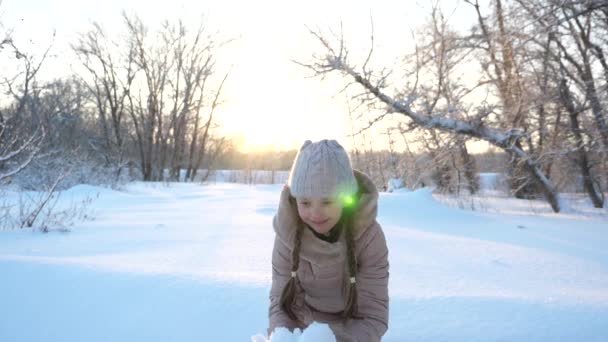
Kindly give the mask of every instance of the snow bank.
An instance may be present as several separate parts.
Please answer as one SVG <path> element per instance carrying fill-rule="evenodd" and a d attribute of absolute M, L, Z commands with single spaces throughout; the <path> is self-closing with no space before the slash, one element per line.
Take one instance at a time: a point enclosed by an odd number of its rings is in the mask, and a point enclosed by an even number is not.
<path fill-rule="evenodd" d="M 197 184 L 131 183 L 121 191 L 85 186 L 70 189 L 74 194 L 102 193 L 90 205 L 98 214 L 95 220 L 82 222 L 65 234 L 41 234 L 24 230 L 0 231 L 0 341 L 94 342 L 235 341 L 268 342 L 268 295 L 271 284 L 272 247 L 275 239 L 272 224 L 282 185 L 249 185 L 223 183 L 204 187 Z M 447 206 L 428 188 L 410 192 L 380 193 L 378 218 L 389 246 L 391 324 L 382 342 L 423 341 L 608 341 L 608 259 L 605 208 L 601 215 L 585 201 L 589 215 L 577 213 L 542 215 L 532 212 L 529 201 L 487 196 L 480 200 L 503 209 L 517 210 L 517 215 L 465 210 Z M 272 341 L 334 341 L 328 326 L 315 324 L 302 332 L 276 331 Z M 60 197 L 58 206 L 72 202 L 68 195 Z"/>
<path fill-rule="evenodd" d="M 310 326 L 302 331 L 300 329 L 296 329 L 291 333 L 287 328 L 281 327 L 275 329 L 271 335 L 270 339 L 266 339 L 266 337 L 260 334 L 251 337 L 252 342 L 335 342 L 336 340 L 334 335 L 329 326 L 323 323 L 313 322 Z"/>

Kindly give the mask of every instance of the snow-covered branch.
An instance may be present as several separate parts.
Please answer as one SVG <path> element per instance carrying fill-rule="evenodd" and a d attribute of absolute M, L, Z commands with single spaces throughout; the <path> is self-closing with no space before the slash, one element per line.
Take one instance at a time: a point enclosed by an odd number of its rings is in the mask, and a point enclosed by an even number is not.
<path fill-rule="evenodd" d="M 515 127 L 507 130 L 502 130 L 489 127 L 480 119 L 468 121 L 448 116 L 446 112 L 438 111 L 427 113 L 416 111 L 412 107 L 413 98 L 397 99 L 386 93 L 382 84 L 372 81 L 371 73 L 365 76 L 349 64 L 343 39 L 339 41 L 340 48 L 335 50 L 321 32 L 310 32 L 318 39 L 325 49 L 324 57 L 318 58 L 312 63 L 298 63 L 311 70 L 317 75 L 322 75 L 335 71 L 339 72 L 351 79 L 361 86 L 376 99 L 387 105 L 387 112 L 399 113 L 411 119 L 419 127 L 427 129 L 436 129 L 454 134 L 472 137 L 485 141 L 506 151 L 521 160 L 532 177 L 542 185 L 544 194 L 554 211 L 559 212 L 560 208 L 556 187 L 533 158 L 525 152 L 518 142 L 525 134 L 523 130 Z M 382 114 L 379 119 L 386 115 Z"/>

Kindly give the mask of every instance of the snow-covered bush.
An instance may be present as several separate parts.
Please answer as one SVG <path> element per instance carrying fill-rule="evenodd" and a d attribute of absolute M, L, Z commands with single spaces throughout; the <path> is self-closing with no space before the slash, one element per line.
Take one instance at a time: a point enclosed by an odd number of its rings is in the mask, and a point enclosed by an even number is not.
<path fill-rule="evenodd" d="M 93 214 L 91 209 L 91 205 L 95 196 L 89 194 L 79 195 L 73 201 L 62 201 L 59 206 L 59 200 L 63 192 L 57 189 L 62 180 L 60 175 L 54 182 L 43 191 L 26 191 L 14 186 L 0 189 L 0 196 L 3 200 L 0 204 L 0 229 L 31 228 L 47 232 L 51 230 L 68 231 L 68 227 L 76 223 L 76 222 L 93 218 Z"/>
<path fill-rule="evenodd" d="M 85 156 L 71 157 L 63 156 L 59 157 L 55 156 L 50 156 L 46 158 L 40 158 L 34 161 L 25 169 L 11 179 L 11 184 L 18 187 L 23 190 L 34 191 L 43 191 L 49 187 L 57 177 L 62 176 L 62 182 L 57 186 L 57 190 L 64 190 L 80 184 L 98 185 L 119 188 L 128 182 L 141 179 L 141 174 L 138 169 L 128 164 L 119 171 L 115 166 L 103 166 L 99 161 Z"/>

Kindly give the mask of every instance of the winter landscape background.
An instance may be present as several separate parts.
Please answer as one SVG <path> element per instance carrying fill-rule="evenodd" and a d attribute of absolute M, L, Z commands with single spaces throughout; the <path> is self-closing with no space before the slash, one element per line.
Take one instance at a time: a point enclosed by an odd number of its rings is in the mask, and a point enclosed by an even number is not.
<path fill-rule="evenodd" d="M 311 0 L 305 2 L 220 0 L 156 2 L 147 0 L 108 0 L 100 3 L 71 0 L 0 0 L 0 341 L 265 341 L 270 280 L 271 220 L 294 157 L 304 140 L 337 139 L 348 151 L 354 168 L 367 173 L 380 191 L 379 218 L 390 247 L 390 327 L 384 341 L 608 341 L 608 215 L 606 207 L 608 177 L 608 2 L 587 0 L 337 1 Z M 324 325 L 300 333 L 281 332 L 274 342 L 331 339 Z"/>

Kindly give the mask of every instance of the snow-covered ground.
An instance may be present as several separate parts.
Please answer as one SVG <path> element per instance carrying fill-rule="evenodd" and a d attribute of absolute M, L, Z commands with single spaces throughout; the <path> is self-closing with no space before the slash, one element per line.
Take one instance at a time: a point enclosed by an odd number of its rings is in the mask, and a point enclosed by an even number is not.
<path fill-rule="evenodd" d="M 46 234 L 29 230 L 0 231 L 0 342 L 38 341 L 51 342 L 92 341 L 251 341 L 252 336 L 265 333 L 270 282 L 270 261 L 273 238 L 271 221 L 279 199 L 280 185 L 245 185 L 220 183 L 208 186 L 192 184 L 155 184 L 133 183 L 120 192 L 91 186 L 77 186 L 62 194 L 61 201 L 70 202 L 89 197 L 96 198 L 91 207 L 97 219 L 79 223 L 66 234 L 56 231 Z M 608 214 L 606 210 L 582 209 L 573 204 L 565 214 L 553 214 L 543 208 L 546 204 L 493 197 L 478 200 L 478 211 L 460 210 L 444 198 L 439 201 L 426 188 L 415 192 L 400 191 L 380 195 L 379 220 L 386 233 L 390 254 L 390 328 L 383 341 L 608 341 Z"/>

